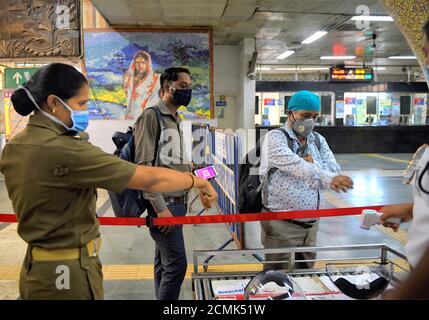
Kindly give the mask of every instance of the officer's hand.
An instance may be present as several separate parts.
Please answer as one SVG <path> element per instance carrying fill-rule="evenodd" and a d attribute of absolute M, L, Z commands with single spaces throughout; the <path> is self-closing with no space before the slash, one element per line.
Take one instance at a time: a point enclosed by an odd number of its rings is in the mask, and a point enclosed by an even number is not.
<path fill-rule="evenodd" d="M 333 178 L 331 182 L 331 189 L 337 192 L 338 193 L 342 191 L 346 193 L 348 189 L 352 189 L 353 187 L 353 183 L 352 179 L 346 176 L 340 175 L 338 175 Z"/>
<path fill-rule="evenodd" d="M 400 218 L 402 223 L 403 222 L 407 222 L 413 219 L 413 204 L 400 204 L 398 205 L 392 205 L 384 206 L 379 212 L 384 214 L 380 217 L 381 222 L 385 227 L 389 227 L 392 228 L 396 233 L 400 225 L 387 222 L 385 221 L 388 219 L 393 217 L 394 218 Z"/>
<path fill-rule="evenodd" d="M 196 177 L 196 186 L 199 190 L 199 197 L 205 209 L 211 208 L 216 202 L 217 201 L 218 195 L 209 181 L 198 177 Z"/>
<path fill-rule="evenodd" d="M 312 163 L 314 163 L 314 161 L 311 154 L 308 154 L 307 156 L 303 158 L 305 161 Z"/>
<path fill-rule="evenodd" d="M 173 217 L 173 216 L 170 210 L 168 208 L 165 210 L 157 213 L 157 217 Z M 159 226 L 160 232 L 166 235 L 171 232 L 172 226 Z"/>

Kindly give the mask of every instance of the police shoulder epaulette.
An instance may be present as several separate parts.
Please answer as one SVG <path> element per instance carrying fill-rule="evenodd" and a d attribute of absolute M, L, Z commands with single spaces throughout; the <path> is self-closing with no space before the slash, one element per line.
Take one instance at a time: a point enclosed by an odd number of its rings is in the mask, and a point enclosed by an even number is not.
<path fill-rule="evenodd" d="M 80 141 L 87 142 L 89 140 L 89 136 L 88 133 L 84 132 L 80 132 L 75 135 L 72 137 Z"/>

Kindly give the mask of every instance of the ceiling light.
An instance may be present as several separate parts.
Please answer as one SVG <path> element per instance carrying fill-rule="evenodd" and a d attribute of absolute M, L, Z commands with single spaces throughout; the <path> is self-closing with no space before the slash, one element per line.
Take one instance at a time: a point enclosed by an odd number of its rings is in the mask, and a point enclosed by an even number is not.
<path fill-rule="evenodd" d="M 347 69 L 360 69 L 365 68 L 364 66 L 352 65 L 349 66 L 347 65 L 344 67 Z M 386 67 L 377 67 L 367 66 L 367 68 L 372 68 L 374 70 L 381 71 L 386 70 Z"/>
<path fill-rule="evenodd" d="M 278 67 L 280 68 L 275 68 L 275 70 L 282 71 L 294 71 L 298 70 L 298 68 L 292 67 Z"/>
<path fill-rule="evenodd" d="M 318 31 L 303 41 L 302 44 L 309 44 L 319 39 L 324 36 L 329 32 L 326 31 Z"/>
<path fill-rule="evenodd" d="M 302 71 L 314 71 L 329 70 L 329 67 L 304 67 L 299 69 Z"/>
<path fill-rule="evenodd" d="M 267 19 L 273 21 L 284 21 L 285 19 L 283 13 L 271 13 L 268 17 Z"/>
<path fill-rule="evenodd" d="M 417 57 L 415 56 L 391 56 L 387 58 L 390 59 L 401 60 L 412 59 L 417 59 Z"/>
<path fill-rule="evenodd" d="M 321 56 L 320 59 L 325 60 L 351 60 L 356 58 L 356 56 Z"/>
<path fill-rule="evenodd" d="M 272 69 L 269 67 L 257 67 L 256 70 L 263 71 L 267 71 Z"/>
<path fill-rule="evenodd" d="M 369 21 L 388 22 L 393 21 L 393 18 L 390 16 L 372 16 L 364 15 L 360 15 L 358 16 L 354 16 L 350 19 L 352 20 L 359 21 Z"/>
<path fill-rule="evenodd" d="M 290 50 L 283 52 L 283 53 L 276 57 L 276 59 L 281 60 L 285 59 L 295 53 L 295 51 Z"/>

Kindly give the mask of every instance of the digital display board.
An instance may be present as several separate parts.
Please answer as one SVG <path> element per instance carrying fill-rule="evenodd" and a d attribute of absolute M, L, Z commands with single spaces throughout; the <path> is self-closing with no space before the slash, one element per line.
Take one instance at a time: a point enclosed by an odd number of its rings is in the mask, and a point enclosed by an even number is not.
<path fill-rule="evenodd" d="M 330 81 L 373 81 L 374 75 L 373 68 L 369 67 L 363 68 L 346 68 L 330 67 Z"/>

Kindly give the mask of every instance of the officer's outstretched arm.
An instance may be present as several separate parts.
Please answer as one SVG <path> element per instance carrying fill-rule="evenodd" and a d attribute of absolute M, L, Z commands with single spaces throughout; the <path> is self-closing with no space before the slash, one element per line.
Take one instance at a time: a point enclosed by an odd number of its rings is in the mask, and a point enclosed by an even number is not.
<path fill-rule="evenodd" d="M 140 190 L 157 193 L 165 193 L 191 189 L 192 185 L 200 191 L 200 198 L 203 204 L 206 208 L 210 208 L 217 199 L 217 193 L 208 181 L 195 176 L 177 171 L 164 168 L 145 166 L 139 165 L 127 185 L 127 188 Z"/>

